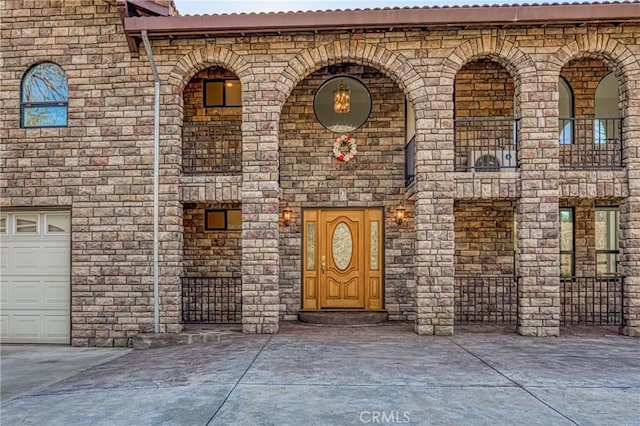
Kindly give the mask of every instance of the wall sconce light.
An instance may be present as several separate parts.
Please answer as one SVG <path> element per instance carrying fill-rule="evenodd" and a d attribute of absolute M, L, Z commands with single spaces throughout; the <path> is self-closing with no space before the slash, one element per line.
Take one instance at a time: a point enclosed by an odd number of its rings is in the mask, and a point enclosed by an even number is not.
<path fill-rule="evenodd" d="M 350 89 L 346 85 L 341 82 L 338 88 L 334 92 L 334 112 L 337 114 L 344 114 L 350 112 Z"/>
<path fill-rule="evenodd" d="M 283 211 L 283 218 L 284 224 L 285 226 L 289 226 L 291 221 L 292 213 L 292 209 L 287 205 Z"/>
<path fill-rule="evenodd" d="M 402 225 L 403 221 L 404 223 L 405 213 L 406 209 L 405 209 L 403 200 L 396 208 L 395 213 L 395 220 L 398 225 Z"/>

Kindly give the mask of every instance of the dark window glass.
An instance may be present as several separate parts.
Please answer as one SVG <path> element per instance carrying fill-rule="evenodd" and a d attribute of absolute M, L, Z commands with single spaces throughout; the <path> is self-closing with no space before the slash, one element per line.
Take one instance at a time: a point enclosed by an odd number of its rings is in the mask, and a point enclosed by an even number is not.
<path fill-rule="evenodd" d="M 227 80 L 204 80 L 204 107 L 238 107 L 242 106 L 242 93 L 240 81 L 236 79 L 231 79 Z"/>

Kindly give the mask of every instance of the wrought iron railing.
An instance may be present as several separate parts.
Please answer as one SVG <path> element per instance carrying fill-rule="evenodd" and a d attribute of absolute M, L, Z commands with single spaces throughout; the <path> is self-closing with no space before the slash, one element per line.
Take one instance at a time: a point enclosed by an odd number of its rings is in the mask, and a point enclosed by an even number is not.
<path fill-rule="evenodd" d="M 517 324 L 518 318 L 518 288 L 519 278 L 511 276 L 456 276 L 455 280 L 454 323 L 459 324 Z"/>
<path fill-rule="evenodd" d="M 184 124 L 182 130 L 182 150 L 183 162 L 182 173 L 187 174 L 218 174 L 241 173 L 242 136 L 240 123 L 231 125 Z"/>
<path fill-rule="evenodd" d="M 622 120 L 618 118 L 559 118 L 559 125 L 560 132 L 559 141 L 559 154 L 561 167 L 568 169 L 585 169 L 622 167 L 622 157 L 623 151 L 621 133 L 622 135 Z"/>
<path fill-rule="evenodd" d="M 414 181 L 415 177 L 415 168 L 416 164 L 415 149 L 415 135 L 405 146 L 405 186 L 409 185 Z"/>
<path fill-rule="evenodd" d="M 561 325 L 623 325 L 623 293 L 624 279 L 620 276 L 607 276 L 605 277 L 579 277 L 561 278 Z"/>
<path fill-rule="evenodd" d="M 519 166 L 517 147 L 518 128 L 519 118 L 494 118 L 486 119 L 476 118 L 472 119 L 454 119 L 454 137 L 455 169 L 459 171 L 499 171 L 505 169 L 515 169 Z"/>
<path fill-rule="evenodd" d="M 231 324 L 240 323 L 242 318 L 242 304 L 241 277 L 182 277 L 182 323 Z"/>

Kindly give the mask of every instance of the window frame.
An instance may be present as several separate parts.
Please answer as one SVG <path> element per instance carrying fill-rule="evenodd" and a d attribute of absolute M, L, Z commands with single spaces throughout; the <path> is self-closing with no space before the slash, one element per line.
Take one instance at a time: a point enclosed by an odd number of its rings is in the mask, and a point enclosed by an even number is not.
<path fill-rule="evenodd" d="M 620 267 L 619 269 L 620 263 L 620 211 L 619 206 L 595 206 L 594 222 L 595 256 L 596 265 L 595 275 L 598 277 L 610 277 L 619 275 Z M 615 240 L 617 244 L 617 249 L 606 249 L 602 250 L 597 248 L 597 230 L 596 221 L 598 211 L 612 211 L 616 213 L 616 217 Z M 599 265 L 598 258 L 600 254 L 608 255 L 615 254 L 615 273 L 600 273 L 598 266 Z M 608 240 L 609 235 L 608 233 L 609 227 L 606 228 L 605 240 Z"/>
<path fill-rule="evenodd" d="M 575 238 L 576 234 L 575 223 L 575 208 L 563 206 L 559 208 L 559 235 L 560 275 L 561 279 L 570 279 L 575 277 L 576 257 L 576 249 Z M 571 238 L 571 250 L 562 250 L 562 217 L 562 210 L 570 212 L 571 218 L 572 233 Z M 562 274 L 562 261 L 563 255 L 570 255 L 571 263 L 571 269 L 569 277 Z"/>
<path fill-rule="evenodd" d="M 242 84 L 239 78 L 219 78 L 217 79 L 204 79 L 202 88 L 203 100 L 203 108 L 238 108 L 242 107 Z M 222 83 L 222 104 L 207 104 L 207 83 Z M 227 105 L 227 82 L 237 82 L 240 86 L 240 93 L 241 97 L 239 105 Z"/>
<path fill-rule="evenodd" d="M 43 61 L 34 64 L 29 67 L 22 76 L 20 83 L 20 128 L 27 129 L 50 128 L 61 128 L 68 127 L 69 115 L 69 91 L 68 78 L 63 68 L 57 63 L 50 61 Z M 36 102 L 25 102 L 24 99 L 25 91 L 24 93 L 25 80 L 30 73 L 36 68 L 46 64 L 51 64 L 57 66 L 62 72 L 67 83 L 66 100 L 62 101 Z M 25 108 L 64 108 L 65 114 L 64 124 L 28 126 L 25 122 Z"/>

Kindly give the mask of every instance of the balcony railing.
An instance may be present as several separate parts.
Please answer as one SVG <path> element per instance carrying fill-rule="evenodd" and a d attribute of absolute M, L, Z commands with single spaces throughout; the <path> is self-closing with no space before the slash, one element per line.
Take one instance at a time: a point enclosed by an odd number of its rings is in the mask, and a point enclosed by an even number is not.
<path fill-rule="evenodd" d="M 242 318 L 242 296 L 241 285 L 242 281 L 240 277 L 182 277 L 182 323 L 218 324 L 233 324 L 240 323 Z"/>
<path fill-rule="evenodd" d="M 455 169 L 459 171 L 498 171 L 506 169 L 514 169 L 518 167 L 517 139 L 519 118 L 493 118 L 491 119 L 454 119 L 454 133 Z"/>
<path fill-rule="evenodd" d="M 623 293 L 624 279 L 620 276 L 612 276 L 608 277 L 581 277 L 561 278 L 561 325 L 609 325 L 618 326 L 623 325 Z"/>
<path fill-rule="evenodd" d="M 518 312 L 518 278 L 510 276 L 456 276 L 455 281 L 455 287 L 454 320 L 456 324 L 517 324 Z"/>
<path fill-rule="evenodd" d="M 559 125 L 560 133 L 559 142 L 560 167 L 567 169 L 589 169 L 622 167 L 622 142 L 621 138 L 622 130 L 620 118 L 559 118 Z"/>
<path fill-rule="evenodd" d="M 405 146 L 405 186 L 409 185 L 414 181 L 415 177 L 415 167 L 416 163 L 415 152 L 415 135 Z"/>
<path fill-rule="evenodd" d="M 241 172 L 242 135 L 240 124 L 224 125 L 185 124 L 182 129 L 183 163 L 182 170 L 184 174 L 232 174 Z"/>

